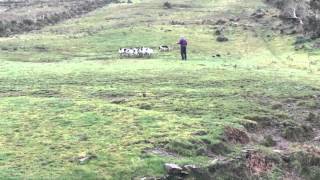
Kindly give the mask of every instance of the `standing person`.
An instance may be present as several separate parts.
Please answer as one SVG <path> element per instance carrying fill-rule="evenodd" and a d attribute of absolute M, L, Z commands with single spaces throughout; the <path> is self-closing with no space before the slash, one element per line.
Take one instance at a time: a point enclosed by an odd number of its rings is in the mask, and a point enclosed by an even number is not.
<path fill-rule="evenodd" d="M 182 60 L 187 60 L 187 47 L 188 43 L 186 39 L 183 37 L 182 36 L 177 44 L 181 45 L 180 46 Z"/>

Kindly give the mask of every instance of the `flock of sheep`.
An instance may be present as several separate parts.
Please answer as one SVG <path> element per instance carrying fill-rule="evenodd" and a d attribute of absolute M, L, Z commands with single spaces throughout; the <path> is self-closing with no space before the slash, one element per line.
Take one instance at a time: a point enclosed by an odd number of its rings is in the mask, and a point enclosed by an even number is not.
<path fill-rule="evenodd" d="M 120 48 L 118 52 L 119 52 L 120 58 L 124 57 L 131 58 L 138 58 L 147 57 L 151 57 L 155 52 L 152 48 L 142 47 L 138 47 L 136 48 Z M 160 46 L 159 49 L 159 51 L 163 52 L 168 51 L 171 49 L 167 46 Z"/>

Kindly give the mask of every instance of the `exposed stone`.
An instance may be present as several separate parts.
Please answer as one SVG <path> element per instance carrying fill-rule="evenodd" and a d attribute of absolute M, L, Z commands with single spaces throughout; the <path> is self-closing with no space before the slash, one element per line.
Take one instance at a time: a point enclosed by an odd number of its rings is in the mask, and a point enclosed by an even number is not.
<path fill-rule="evenodd" d="M 73 158 L 69 161 L 74 162 L 81 164 L 82 165 L 88 163 L 90 160 L 98 158 L 97 157 L 97 156 L 91 153 L 83 153 L 81 154 L 77 157 Z"/>
<path fill-rule="evenodd" d="M 181 173 L 183 169 L 178 165 L 169 163 L 167 163 L 164 165 L 166 170 L 168 174 L 174 175 L 179 174 Z"/>
<path fill-rule="evenodd" d="M 316 137 L 312 140 L 314 141 L 316 141 L 320 142 L 320 135 Z"/>
<path fill-rule="evenodd" d="M 133 180 L 165 180 L 165 178 L 161 177 L 150 176 L 147 176 L 143 177 L 135 177 L 131 179 Z"/>
<path fill-rule="evenodd" d="M 219 42 L 224 42 L 229 41 L 229 39 L 223 35 L 219 35 L 221 36 L 218 36 L 216 40 Z"/>
<path fill-rule="evenodd" d="M 305 45 L 303 44 L 297 44 L 299 45 L 295 45 L 295 50 L 297 51 L 305 48 Z"/>
<path fill-rule="evenodd" d="M 228 20 L 232 22 L 236 22 L 240 21 L 240 17 L 233 17 L 235 18 L 231 18 Z"/>
<path fill-rule="evenodd" d="M 288 29 L 284 28 L 280 30 L 280 32 L 281 34 L 290 35 L 296 34 L 298 31 L 295 29 L 290 29 L 292 28 Z"/>
<path fill-rule="evenodd" d="M 196 169 L 198 168 L 194 165 L 184 165 L 183 168 L 186 172 L 187 171 L 191 172 L 195 170 Z"/>
<path fill-rule="evenodd" d="M 227 23 L 227 20 L 223 19 L 219 19 L 218 22 L 217 20 L 215 24 L 218 25 L 222 25 Z"/>
<path fill-rule="evenodd" d="M 259 9 L 257 11 L 256 9 L 256 13 L 255 11 L 251 16 L 255 18 L 263 18 L 266 14 L 265 10 Z"/>

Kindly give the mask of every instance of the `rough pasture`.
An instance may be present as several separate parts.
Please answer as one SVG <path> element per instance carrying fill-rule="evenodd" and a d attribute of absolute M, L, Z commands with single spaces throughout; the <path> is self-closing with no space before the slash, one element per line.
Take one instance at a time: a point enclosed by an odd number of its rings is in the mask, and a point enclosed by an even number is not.
<path fill-rule="evenodd" d="M 166 1 L 146 0 L 137 0 L 132 3 L 112 4 L 81 17 L 46 27 L 39 31 L 0 39 L 0 177 L 4 179 L 34 179 L 38 178 L 75 179 L 127 179 L 147 177 L 162 177 L 168 174 L 164 166 L 170 164 L 178 169 L 188 170 L 192 179 L 194 174 L 189 171 L 202 172 L 201 177 L 243 178 L 292 179 L 310 179 L 319 177 L 319 105 L 320 83 L 319 50 L 313 49 L 296 51 L 293 45 L 296 40 L 296 36 L 282 35 L 271 27 L 280 21 L 275 18 L 276 9 L 271 9 L 260 0 L 202 0 L 198 1 L 184 0 L 173 0 L 169 9 L 162 6 Z M 156 47 L 160 44 L 173 45 L 182 34 L 189 39 L 189 61 L 180 62 L 178 48 L 143 61 L 118 57 L 118 48 L 139 46 Z M 225 42 L 216 42 L 219 33 L 228 38 Z M 265 12 L 264 17 L 251 15 L 257 12 Z M 170 177 L 180 176 L 178 172 Z"/>

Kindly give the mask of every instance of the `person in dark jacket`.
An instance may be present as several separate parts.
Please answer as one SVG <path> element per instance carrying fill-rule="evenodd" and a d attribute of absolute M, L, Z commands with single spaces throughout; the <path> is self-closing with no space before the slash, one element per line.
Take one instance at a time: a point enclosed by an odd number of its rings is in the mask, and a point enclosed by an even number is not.
<path fill-rule="evenodd" d="M 182 60 L 187 60 L 187 47 L 188 43 L 186 39 L 183 37 L 182 36 L 177 44 L 181 45 L 180 46 Z"/>

